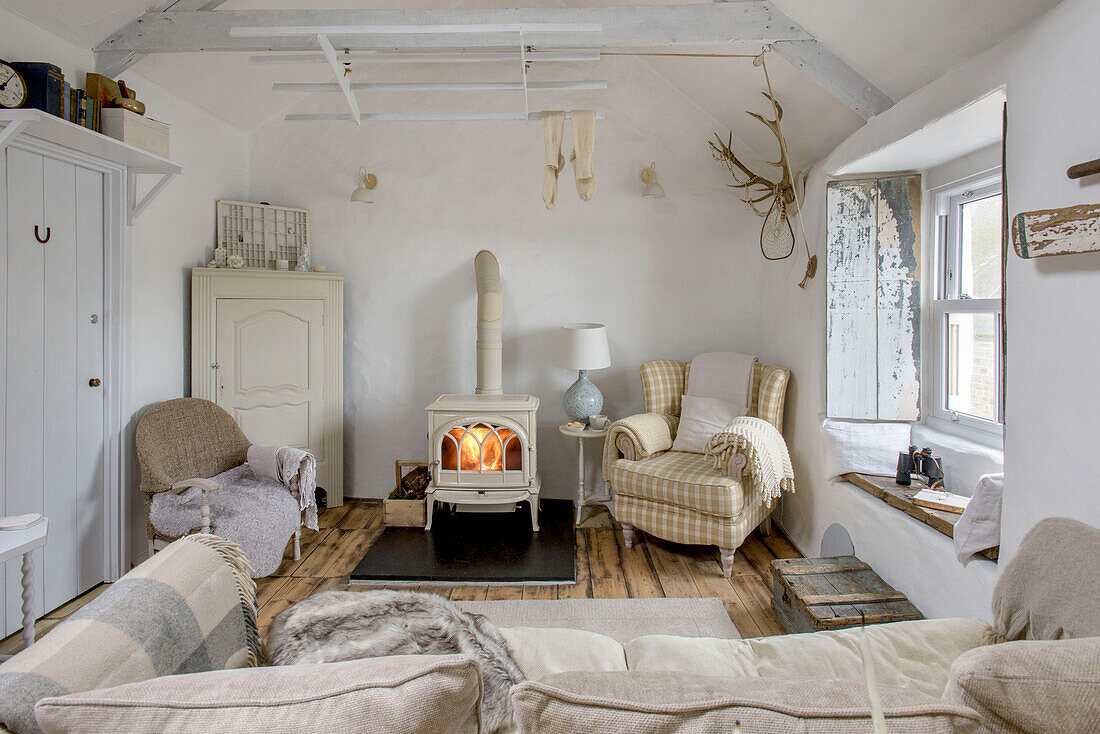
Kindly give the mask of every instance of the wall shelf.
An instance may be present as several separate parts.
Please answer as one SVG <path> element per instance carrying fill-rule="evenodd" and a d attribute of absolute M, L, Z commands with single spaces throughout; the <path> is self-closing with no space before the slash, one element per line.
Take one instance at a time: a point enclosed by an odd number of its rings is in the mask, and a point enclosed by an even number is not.
<path fill-rule="evenodd" d="M 127 220 L 130 225 L 174 176 L 182 172 L 182 167 L 167 159 L 37 109 L 0 110 L 0 153 L 19 135 L 28 136 L 94 157 L 124 167 L 127 174 Z M 135 176 L 142 174 L 160 175 L 159 179 L 142 198 L 138 200 Z"/>
<path fill-rule="evenodd" d="M 5 126 L 0 131 L 0 151 L 17 134 L 29 135 L 109 161 L 125 166 L 133 173 L 144 174 L 182 173 L 182 167 L 169 160 L 63 119 L 35 109 L 0 110 L 0 125 Z M 14 124 L 14 132 L 9 132 Z"/>

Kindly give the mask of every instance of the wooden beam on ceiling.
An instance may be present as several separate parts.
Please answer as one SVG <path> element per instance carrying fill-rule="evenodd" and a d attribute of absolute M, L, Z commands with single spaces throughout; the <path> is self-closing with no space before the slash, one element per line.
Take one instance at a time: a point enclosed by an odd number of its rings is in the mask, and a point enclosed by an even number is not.
<path fill-rule="evenodd" d="M 413 26 L 525 24 L 529 23 L 600 24 L 603 32 L 524 34 L 524 42 L 539 49 L 661 47 L 690 44 L 772 43 L 778 41 L 813 40 L 805 31 L 776 21 L 775 11 L 766 0 L 740 0 L 728 3 L 663 6 L 627 6 L 588 8 L 534 8 L 483 10 L 191 10 L 145 13 L 94 47 L 97 55 L 127 53 L 137 54 L 206 51 L 269 51 L 316 50 L 316 38 L 303 35 L 261 38 L 231 35 L 230 28 L 313 26 Z M 337 49 L 409 48 L 450 48 L 500 47 L 501 33 L 465 33 L 442 35 L 328 35 Z"/>
<path fill-rule="evenodd" d="M 778 9 L 770 0 L 764 3 L 774 23 L 793 33 L 799 33 L 804 37 L 796 39 L 778 39 L 770 44 L 774 51 L 808 75 L 817 84 L 866 120 L 892 107 L 896 102 L 817 40 L 797 23 Z M 716 4 L 725 5 L 742 2 L 744 0 L 715 0 Z"/>
<path fill-rule="evenodd" d="M 114 79 L 147 54 L 129 50 L 121 50 L 113 52 L 95 53 L 96 72 Z M 167 0 L 155 6 L 142 17 L 171 10 L 178 11 L 209 11 L 221 5 L 226 0 Z"/>
<path fill-rule="evenodd" d="M 894 106 L 895 101 L 816 40 L 808 41 L 781 41 L 771 44 L 772 49 L 786 60 L 800 69 L 824 89 L 866 120 Z"/>

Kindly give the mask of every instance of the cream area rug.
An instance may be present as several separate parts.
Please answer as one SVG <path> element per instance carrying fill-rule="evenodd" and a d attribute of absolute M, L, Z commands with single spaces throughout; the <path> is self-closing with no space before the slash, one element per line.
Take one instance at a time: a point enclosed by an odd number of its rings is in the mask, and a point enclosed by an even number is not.
<path fill-rule="evenodd" d="M 721 600 L 717 598 L 647 598 L 639 599 L 511 600 L 455 602 L 466 611 L 484 615 L 498 627 L 574 628 L 602 634 L 622 643 L 639 636 L 663 634 L 680 636 L 737 639 L 742 637 L 731 620 Z"/>

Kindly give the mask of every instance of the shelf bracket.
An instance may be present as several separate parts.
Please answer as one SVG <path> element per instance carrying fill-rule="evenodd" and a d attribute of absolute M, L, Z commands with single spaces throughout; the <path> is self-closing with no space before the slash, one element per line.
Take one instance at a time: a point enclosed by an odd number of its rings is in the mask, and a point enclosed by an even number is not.
<path fill-rule="evenodd" d="M 0 152 L 2 152 L 13 139 L 18 135 L 21 130 L 30 123 L 26 120 L 10 121 L 0 132 Z"/>
<path fill-rule="evenodd" d="M 141 199 L 137 201 L 136 182 L 136 174 L 131 173 L 128 177 L 128 200 L 129 204 L 128 225 L 132 226 L 137 218 L 167 185 L 176 174 L 172 173 L 165 173 Z"/>

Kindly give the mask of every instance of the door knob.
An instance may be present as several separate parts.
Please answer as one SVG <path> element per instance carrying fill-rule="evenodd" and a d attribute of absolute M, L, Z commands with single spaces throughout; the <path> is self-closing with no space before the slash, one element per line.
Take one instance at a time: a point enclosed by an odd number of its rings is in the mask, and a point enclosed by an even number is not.
<path fill-rule="evenodd" d="M 88 383 L 90 387 L 96 388 L 101 385 L 101 380 L 98 378 L 91 378 Z"/>

